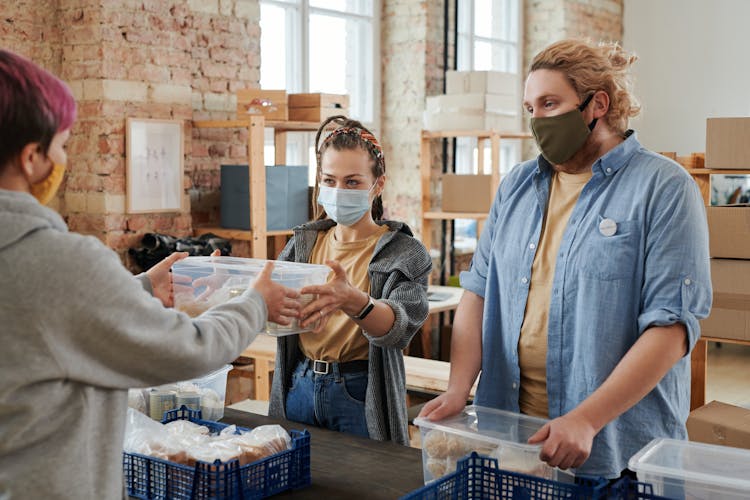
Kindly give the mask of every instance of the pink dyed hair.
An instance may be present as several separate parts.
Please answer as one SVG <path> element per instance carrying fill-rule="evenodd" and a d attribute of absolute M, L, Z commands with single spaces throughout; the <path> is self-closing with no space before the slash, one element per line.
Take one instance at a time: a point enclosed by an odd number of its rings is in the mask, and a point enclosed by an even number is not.
<path fill-rule="evenodd" d="M 0 138 L 0 169 L 2 169 L 28 144 L 38 142 L 42 151 L 46 152 L 54 135 L 70 128 L 74 123 L 76 116 L 76 104 L 70 88 L 58 78 L 24 57 L 6 50 L 0 49 Z"/>

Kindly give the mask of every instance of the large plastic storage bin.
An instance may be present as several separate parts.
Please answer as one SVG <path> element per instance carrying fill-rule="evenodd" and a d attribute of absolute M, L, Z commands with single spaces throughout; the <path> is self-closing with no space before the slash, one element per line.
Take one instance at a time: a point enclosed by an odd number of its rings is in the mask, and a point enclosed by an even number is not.
<path fill-rule="evenodd" d="M 628 467 L 637 473 L 638 480 L 652 484 L 654 493 L 669 498 L 699 500 L 737 500 L 750 498 L 750 450 L 673 439 L 659 438 L 653 440 L 629 460 Z"/>
<path fill-rule="evenodd" d="M 455 471 L 405 496 L 400 500 L 499 500 L 503 499 L 524 500 L 590 500 L 607 498 L 607 480 L 581 478 L 576 482 L 564 483 L 500 469 L 496 459 L 480 456 L 474 451 L 470 456 L 460 459 Z"/>
<path fill-rule="evenodd" d="M 473 405 L 469 405 L 459 415 L 440 421 L 434 422 L 421 418 L 416 418 L 413 423 L 420 428 L 422 448 L 423 471 L 425 484 L 455 470 L 458 459 L 474 451 L 487 456 L 498 459 L 502 469 L 531 475 L 553 480 L 571 476 L 549 466 L 539 458 L 542 445 L 530 445 L 526 441 L 545 424 L 547 420 L 511 412 Z"/>
<path fill-rule="evenodd" d="M 192 467 L 136 453 L 123 453 L 124 482 L 127 494 L 133 497 L 146 500 L 164 499 L 185 500 L 245 500 L 265 498 L 287 490 L 305 487 L 311 485 L 310 452 L 310 436 L 308 432 L 291 430 L 292 448 L 241 467 L 237 459 L 224 463 L 218 460 L 213 463 L 199 462 Z M 200 412 L 181 409 L 166 413 L 164 423 L 179 419 L 185 419 L 209 427 L 212 432 L 221 432 L 227 425 L 200 419 Z"/>
<path fill-rule="evenodd" d="M 214 306 L 228 301 L 244 292 L 265 266 L 268 260 L 218 256 L 220 257 L 188 257 L 173 264 L 172 268 L 175 284 L 175 308 L 195 317 Z M 309 285 L 324 284 L 330 271 L 329 267 L 323 265 L 278 261 L 274 261 L 272 280 L 285 286 L 298 290 Z M 266 333 L 277 336 L 299 333 L 307 330 L 300 327 L 299 321 L 294 317 L 289 326 L 282 326 L 269 321 L 266 326 Z M 314 298 L 310 295 L 301 297 L 303 302 L 309 302 Z"/>

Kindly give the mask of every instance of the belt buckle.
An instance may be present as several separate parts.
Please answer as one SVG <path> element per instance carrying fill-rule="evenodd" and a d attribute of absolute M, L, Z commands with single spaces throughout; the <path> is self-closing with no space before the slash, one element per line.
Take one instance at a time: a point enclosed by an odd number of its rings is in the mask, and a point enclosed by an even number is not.
<path fill-rule="evenodd" d="M 329 373 L 330 363 L 325 361 L 319 360 L 313 360 L 313 373 L 320 375 L 325 375 Z"/>

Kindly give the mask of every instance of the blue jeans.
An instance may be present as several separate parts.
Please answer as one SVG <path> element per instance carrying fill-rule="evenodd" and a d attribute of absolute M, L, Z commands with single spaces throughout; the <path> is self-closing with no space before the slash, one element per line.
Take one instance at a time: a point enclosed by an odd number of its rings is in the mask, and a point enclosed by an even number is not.
<path fill-rule="evenodd" d="M 369 437 L 365 414 L 365 398 L 368 375 L 367 371 L 341 374 L 337 364 L 333 364 L 328 374 L 315 374 L 308 359 L 299 362 L 293 373 L 291 386 L 286 399 L 286 418 L 290 420 L 366 437 Z"/>

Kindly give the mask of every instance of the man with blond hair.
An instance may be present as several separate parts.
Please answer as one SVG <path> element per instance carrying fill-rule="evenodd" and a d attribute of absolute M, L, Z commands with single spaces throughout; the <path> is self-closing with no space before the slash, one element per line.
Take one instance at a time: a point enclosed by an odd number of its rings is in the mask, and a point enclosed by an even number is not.
<path fill-rule="evenodd" d="M 629 458 L 655 437 L 687 438 L 685 422 L 689 412 L 690 392 L 689 354 L 700 334 L 698 321 L 709 313 L 711 298 L 707 228 L 702 198 L 695 183 L 679 165 L 642 147 L 627 121 L 640 111 L 629 90 L 628 71 L 635 59 L 615 44 L 597 45 L 568 39 L 545 48 L 533 59 L 525 86 L 524 104 L 541 156 L 516 166 L 500 185 L 469 271 L 461 274 L 461 284 L 466 290 L 455 316 L 451 353 L 451 374 L 448 392 L 425 405 L 421 415 L 435 421 L 461 411 L 475 379 L 482 371 L 474 403 L 552 419 L 528 441 L 543 444 L 541 456 L 549 465 L 613 479 L 623 474 Z"/>

